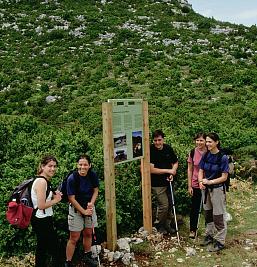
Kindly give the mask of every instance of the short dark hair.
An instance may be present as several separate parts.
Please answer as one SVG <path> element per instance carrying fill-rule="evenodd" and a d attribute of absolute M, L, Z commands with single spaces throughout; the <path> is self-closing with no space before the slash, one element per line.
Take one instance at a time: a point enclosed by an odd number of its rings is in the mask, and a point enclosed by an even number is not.
<path fill-rule="evenodd" d="M 194 141 L 195 140 L 201 137 L 205 139 L 206 139 L 206 134 L 202 132 L 198 132 L 194 137 Z"/>
<path fill-rule="evenodd" d="M 153 139 L 159 136 L 161 136 L 163 139 L 165 136 L 165 135 L 162 130 L 158 130 L 160 129 L 156 130 L 155 130 L 152 135 L 152 137 Z"/>

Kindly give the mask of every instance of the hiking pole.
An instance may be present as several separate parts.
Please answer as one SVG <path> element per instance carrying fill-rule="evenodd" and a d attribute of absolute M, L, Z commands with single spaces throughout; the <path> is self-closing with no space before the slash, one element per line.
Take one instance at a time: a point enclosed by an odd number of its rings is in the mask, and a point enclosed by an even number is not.
<path fill-rule="evenodd" d="M 203 202 L 202 198 L 202 194 L 201 196 L 200 207 L 199 208 L 198 217 L 196 231 L 195 236 L 195 240 L 196 240 L 198 235 L 198 231 L 200 219 L 200 217 L 202 209 Z"/>
<path fill-rule="evenodd" d="M 175 224 L 177 236 L 177 238 L 179 246 L 181 246 L 180 244 L 180 240 L 178 231 L 178 227 L 176 215 L 175 205 L 174 201 L 174 197 L 172 185 L 172 181 L 169 181 L 170 185 L 170 188 L 172 200 L 173 213 L 174 213 Z"/>
<path fill-rule="evenodd" d="M 93 238 L 95 243 L 97 256 L 98 264 L 99 267 L 101 267 L 100 258 L 98 252 L 98 248 L 96 242 L 96 237 L 93 221 L 91 216 L 92 228 Z"/>

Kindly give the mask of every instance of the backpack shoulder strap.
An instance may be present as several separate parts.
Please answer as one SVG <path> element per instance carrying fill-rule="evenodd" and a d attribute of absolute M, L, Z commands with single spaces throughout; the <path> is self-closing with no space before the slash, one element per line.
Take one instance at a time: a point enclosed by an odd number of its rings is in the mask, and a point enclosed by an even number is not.
<path fill-rule="evenodd" d="M 195 152 L 195 148 L 193 148 L 190 152 L 190 156 L 193 162 L 193 160 Z"/>
<path fill-rule="evenodd" d="M 229 172 L 227 178 L 225 182 L 223 182 L 223 186 L 224 194 L 227 190 L 227 192 L 229 191 L 230 181 L 230 177 Z M 219 153 L 218 157 L 217 162 L 219 165 L 220 167 L 221 165 L 223 156 L 225 155 L 227 158 L 228 156 L 226 152 L 227 151 L 224 151 L 220 150 Z"/>
<path fill-rule="evenodd" d="M 53 189 L 52 188 L 51 182 L 48 180 L 43 176 L 39 176 L 41 175 L 37 176 L 33 179 L 36 180 L 38 178 L 43 178 L 45 180 L 47 184 L 46 197 L 46 199 L 51 191 L 54 193 Z"/>
<path fill-rule="evenodd" d="M 225 154 L 220 150 L 218 153 L 217 162 L 220 166 L 221 165 L 222 159 L 224 155 L 227 155 Z"/>
<path fill-rule="evenodd" d="M 73 173 L 74 179 L 75 191 L 75 195 L 79 193 L 80 185 L 80 176 L 78 172 L 78 170 L 74 170 Z"/>
<path fill-rule="evenodd" d="M 190 155 L 189 153 L 192 163 L 193 167 L 194 165 L 194 160 L 195 148 L 194 148 L 190 151 Z"/>
<path fill-rule="evenodd" d="M 204 162 L 205 164 L 207 161 L 207 156 L 208 156 L 210 152 L 207 150 L 205 154 L 204 152 L 204 156 L 203 154 L 202 159 Z"/>

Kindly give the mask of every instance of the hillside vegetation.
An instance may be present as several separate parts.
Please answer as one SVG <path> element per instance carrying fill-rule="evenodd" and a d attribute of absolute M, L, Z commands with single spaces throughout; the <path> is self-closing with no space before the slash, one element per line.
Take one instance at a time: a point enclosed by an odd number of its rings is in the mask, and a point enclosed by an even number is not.
<path fill-rule="evenodd" d="M 257 99 L 256 95 L 257 83 L 257 26 L 247 27 L 220 22 L 200 16 L 193 11 L 186 1 L 169 0 L 91 1 L 52 0 L 38 1 L 28 0 L 24 1 L 0 0 L 0 7 L 0 115 L 0 199 L 1 207 L 0 214 L 1 230 L 0 252 L 4 255 L 31 251 L 35 241 L 30 228 L 25 231 L 16 231 L 8 225 L 5 219 L 5 204 L 11 191 L 17 183 L 34 174 L 41 154 L 52 153 L 59 159 L 59 170 L 53 182 L 56 186 L 69 170 L 73 168 L 77 154 L 87 152 L 92 156 L 94 168 L 102 179 L 97 207 L 101 232 L 105 232 L 105 213 L 103 171 L 102 127 L 101 104 L 112 98 L 141 98 L 149 102 L 150 129 L 162 128 L 167 135 L 166 142 L 172 144 L 179 157 L 180 166 L 176 184 L 176 194 L 179 213 L 186 214 L 188 210 L 188 199 L 185 173 L 186 167 L 186 156 L 192 146 L 192 137 L 198 130 L 219 132 L 223 146 L 232 148 L 239 165 L 249 166 L 249 160 L 256 160 L 257 137 Z M 119 235 L 137 230 L 142 222 L 142 213 L 139 162 L 134 162 L 116 167 L 117 222 Z M 55 211 L 60 237 L 67 241 L 66 214 L 67 206 L 60 204 Z M 244 167 L 238 168 L 237 174 L 255 178 Z"/>

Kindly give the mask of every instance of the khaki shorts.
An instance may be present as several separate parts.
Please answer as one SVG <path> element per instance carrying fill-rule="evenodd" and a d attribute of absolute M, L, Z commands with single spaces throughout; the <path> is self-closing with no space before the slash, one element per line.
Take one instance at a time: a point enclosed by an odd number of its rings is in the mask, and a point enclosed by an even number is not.
<path fill-rule="evenodd" d="M 95 209 L 95 207 L 94 207 L 92 216 L 82 216 L 80 212 L 75 211 L 74 207 L 71 205 L 69 205 L 69 212 L 68 219 L 69 231 L 79 232 L 81 231 L 85 228 L 89 228 L 96 227 L 98 226 L 97 221 L 97 217 Z"/>

